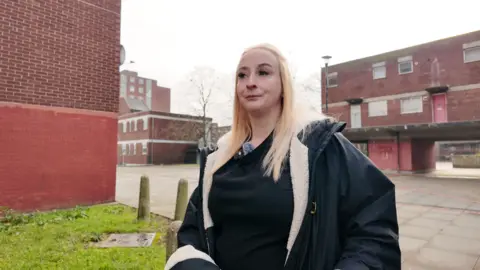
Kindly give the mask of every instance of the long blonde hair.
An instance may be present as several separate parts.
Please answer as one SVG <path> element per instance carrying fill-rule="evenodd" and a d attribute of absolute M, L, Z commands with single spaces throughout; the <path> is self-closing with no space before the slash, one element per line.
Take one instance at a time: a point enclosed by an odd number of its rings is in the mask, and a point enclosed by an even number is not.
<path fill-rule="evenodd" d="M 276 58 L 279 64 L 280 77 L 282 88 L 282 111 L 273 133 L 273 142 L 263 161 L 263 167 L 265 170 L 265 175 L 271 175 L 276 182 L 280 177 L 284 162 L 287 157 L 292 137 L 296 135 L 298 131 L 296 117 L 294 110 L 294 101 L 293 80 L 286 59 L 277 48 L 269 44 L 261 44 L 246 49 L 243 54 L 253 49 L 262 49 L 271 52 Z M 247 113 L 244 108 L 240 105 L 236 90 L 238 78 L 236 75 L 235 84 L 235 94 L 233 110 L 233 121 L 231 130 L 226 142 L 226 149 L 217 158 L 216 165 L 213 169 L 212 174 L 222 166 L 232 157 L 233 157 L 245 141 L 251 134 L 251 127 Z"/>

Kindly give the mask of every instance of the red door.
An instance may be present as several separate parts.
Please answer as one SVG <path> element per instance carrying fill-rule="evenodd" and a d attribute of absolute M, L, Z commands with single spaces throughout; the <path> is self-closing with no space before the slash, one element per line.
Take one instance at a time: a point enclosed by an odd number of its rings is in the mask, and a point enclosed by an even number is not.
<path fill-rule="evenodd" d="M 437 94 L 439 95 L 434 95 L 432 96 L 433 110 L 433 119 L 435 123 L 440 123 L 447 122 L 446 98 L 446 94 Z"/>

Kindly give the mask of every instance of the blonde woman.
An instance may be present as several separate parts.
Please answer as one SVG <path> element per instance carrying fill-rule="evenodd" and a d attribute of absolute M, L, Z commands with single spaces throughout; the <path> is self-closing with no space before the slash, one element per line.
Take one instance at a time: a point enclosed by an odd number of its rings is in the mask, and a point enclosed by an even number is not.
<path fill-rule="evenodd" d="M 292 81 L 286 60 L 274 46 L 264 44 L 247 49 L 242 55 L 237 70 L 232 131 L 219 140 L 217 149 L 210 153 L 205 149 L 201 152 L 209 157 L 201 164 L 199 185 L 191 197 L 185 218 L 178 234 L 179 249 L 170 257 L 166 265 L 166 270 L 276 270 L 280 269 L 299 270 L 322 270 L 401 269 L 401 255 L 399 246 L 394 184 L 382 173 L 340 133 L 345 125 L 325 118 L 314 120 L 294 108 Z"/>

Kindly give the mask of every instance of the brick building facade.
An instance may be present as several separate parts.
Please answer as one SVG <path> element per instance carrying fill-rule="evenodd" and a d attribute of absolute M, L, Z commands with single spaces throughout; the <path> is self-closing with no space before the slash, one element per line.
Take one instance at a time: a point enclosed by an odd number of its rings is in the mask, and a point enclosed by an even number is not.
<path fill-rule="evenodd" d="M 112 201 L 115 197 L 116 160 L 115 153 L 116 146 L 119 76 L 118 70 L 120 50 L 120 0 L 90 1 L 21 1 L 1 1 L 0 6 L 0 75 L 0 185 L 0 205 L 23 211 L 58 208 Z"/>
<path fill-rule="evenodd" d="M 350 130 L 361 129 L 367 134 L 367 129 L 372 130 L 379 127 L 436 123 L 451 123 L 480 120 L 480 48 L 480 31 L 477 31 L 424 44 L 348 62 L 329 67 L 328 82 L 328 114 L 348 123 Z M 373 161 L 381 168 L 408 171 L 427 171 L 434 168 L 433 148 L 434 142 L 430 139 L 400 138 L 392 136 L 374 138 L 365 136 L 362 140 L 363 147 Z M 324 110 L 326 99 L 322 98 Z M 325 80 L 325 69 L 322 76 Z"/>
<path fill-rule="evenodd" d="M 168 88 L 157 85 L 157 81 L 151 79 L 138 76 L 138 73 L 127 70 L 122 70 L 120 76 L 120 99 L 119 110 L 120 114 L 131 113 L 129 112 L 146 111 L 170 112 L 170 104 L 171 100 L 170 95 L 170 89 Z"/>
<path fill-rule="evenodd" d="M 197 163 L 197 152 L 198 146 L 203 135 L 204 122 L 202 117 L 158 112 L 148 111 L 146 112 L 130 113 L 119 117 L 118 126 L 118 137 L 117 164 L 155 165 L 164 164 Z M 207 125 L 211 124 L 212 119 L 207 118 Z"/>

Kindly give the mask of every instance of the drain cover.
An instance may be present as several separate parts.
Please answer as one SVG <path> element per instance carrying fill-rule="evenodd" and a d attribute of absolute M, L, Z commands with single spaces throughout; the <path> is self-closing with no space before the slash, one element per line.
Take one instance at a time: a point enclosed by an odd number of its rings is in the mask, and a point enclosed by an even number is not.
<path fill-rule="evenodd" d="M 118 247 L 146 247 L 151 246 L 156 233 L 132 233 L 128 234 L 112 234 L 105 240 L 95 244 L 95 246 L 103 248 Z"/>

